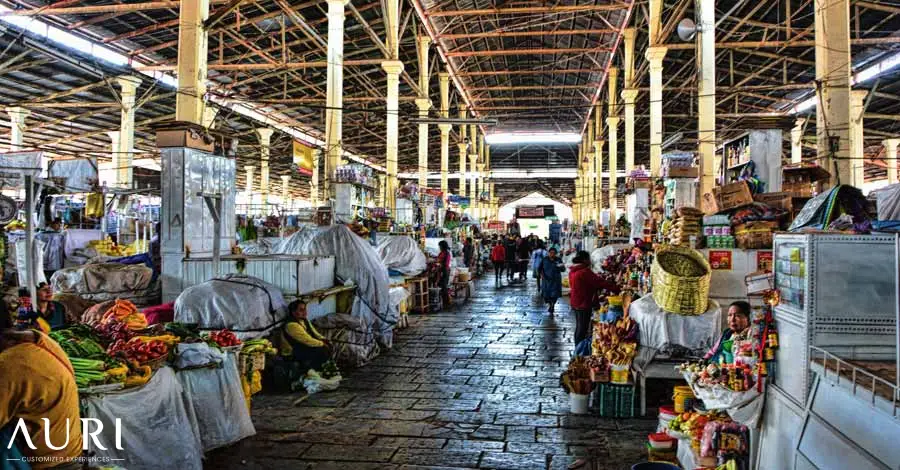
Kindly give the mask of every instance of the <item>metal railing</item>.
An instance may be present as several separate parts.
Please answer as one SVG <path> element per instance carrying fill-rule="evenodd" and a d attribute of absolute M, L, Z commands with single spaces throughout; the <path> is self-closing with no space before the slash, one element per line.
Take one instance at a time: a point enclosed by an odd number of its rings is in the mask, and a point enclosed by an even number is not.
<path fill-rule="evenodd" d="M 823 370 L 821 378 L 839 386 L 842 381 L 842 372 L 849 372 L 849 377 L 843 376 L 843 382 L 849 381 L 851 393 L 856 397 L 860 388 L 871 395 L 865 399 L 874 407 L 878 409 L 877 402 L 878 391 L 875 389 L 880 385 L 889 391 L 890 398 L 886 397 L 886 393 L 881 394 L 883 399 L 890 402 L 893 418 L 900 418 L 898 411 L 900 407 L 900 389 L 897 385 L 866 370 L 841 359 L 835 355 L 821 348 L 814 346 L 810 346 L 810 366 L 814 363 L 818 363 L 817 359 L 821 360 Z M 834 369 L 829 369 L 830 364 L 834 365 Z"/>

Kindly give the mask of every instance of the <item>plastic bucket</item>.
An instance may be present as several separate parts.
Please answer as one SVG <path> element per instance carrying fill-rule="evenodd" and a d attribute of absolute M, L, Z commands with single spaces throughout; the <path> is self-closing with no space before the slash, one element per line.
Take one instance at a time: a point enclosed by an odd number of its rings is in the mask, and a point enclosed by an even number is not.
<path fill-rule="evenodd" d="M 694 400 L 694 394 L 689 386 L 676 386 L 673 390 L 674 411 L 677 413 L 683 413 L 690 410 L 692 408 Z"/>
<path fill-rule="evenodd" d="M 645 462 L 636 464 L 631 467 L 632 470 L 680 470 L 680 467 L 668 463 L 662 462 Z"/>
<path fill-rule="evenodd" d="M 622 365 L 612 364 L 610 367 L 610 382 L 618 384 L 627 384 L 629 380 L 629 375 L 630 365 Z"/>
<path fill-rule="evenodd" d="M 588 399 L 589 395 L 584 395 L 571 393 L 569 394 L 570 402 L 570 412 L 573 414 L 588 414 Z"/>

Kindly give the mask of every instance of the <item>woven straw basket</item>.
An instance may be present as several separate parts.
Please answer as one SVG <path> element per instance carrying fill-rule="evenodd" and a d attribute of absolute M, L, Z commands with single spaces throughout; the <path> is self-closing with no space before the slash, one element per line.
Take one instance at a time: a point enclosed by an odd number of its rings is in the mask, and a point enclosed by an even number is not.
<path fill-rule="evenodd" d="M 697 251 L 686 247 L 666 245 L 659 248 L 653 262 L 651 270 L 653 290 L 653 297 L 659 307 L 668 312 L 685 315 L 695 315 L 704 313 L 708 306 L 711 267 L 703 255 Z M 659 261 L 660 257 L 679 257 L 688 262 L 694 262 L 705 273 L 698 276 L 683 276 L 667 271 L 661 266 Z"/>

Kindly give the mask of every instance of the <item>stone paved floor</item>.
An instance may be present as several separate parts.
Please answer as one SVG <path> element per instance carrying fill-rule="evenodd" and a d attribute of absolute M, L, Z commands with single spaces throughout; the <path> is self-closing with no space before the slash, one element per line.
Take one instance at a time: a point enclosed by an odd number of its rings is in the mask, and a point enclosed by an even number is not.
<path fill-rule="evenodd" d="M 450 311 L 423 316 L 411 316 L 411 326 L 395 334 L 395 347 L 361 369 L 348 372 L 340 390 L 314 395 L 297 408 L 291 405 L 296 396 L 263 395 L 253 399 L 253 418 L 258 435 L 208 456 L 207 469 L 419 469 L 424 468 L 563 469 L 580 456 L 590 456 L 597 470 L 626 469 L 646 458 L 645 437 L 655 426 L 655 419 L 608 419 L 593 415 L 568 415 L 568 399 L 557 383 L 572 350 L 573 323 L 566 299 L 560 300 L 555 318 L 545 316 L 545 308 L 532 306 L 533 283 L 495 289 L 492 278 L 480 280 L 471 301 Z"/>

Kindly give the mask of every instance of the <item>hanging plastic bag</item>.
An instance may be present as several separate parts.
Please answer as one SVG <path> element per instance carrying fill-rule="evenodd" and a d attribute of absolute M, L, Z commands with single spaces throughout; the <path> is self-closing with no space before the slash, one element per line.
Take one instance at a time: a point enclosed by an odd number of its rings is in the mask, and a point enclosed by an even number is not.
<path fill-rule="evenodd" d="M 98 218 L 103 216 L 105 207 L 104 201 L 104 197 L 102 193 L 92 193 L 87 195 L 85 201 L 85 214 L 87 217 Z"/>

